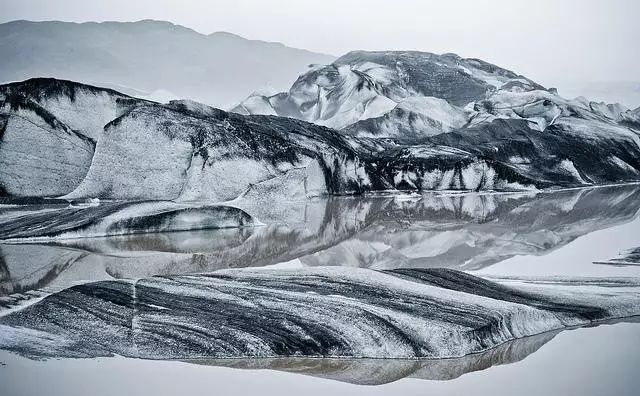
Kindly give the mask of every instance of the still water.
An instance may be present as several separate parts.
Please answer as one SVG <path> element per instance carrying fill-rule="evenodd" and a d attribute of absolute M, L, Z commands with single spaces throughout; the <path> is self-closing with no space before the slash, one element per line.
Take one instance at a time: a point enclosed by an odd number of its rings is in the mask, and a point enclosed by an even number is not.
<path fill-rule="evenodd" d="M 120 358 L 76 359 L 33 361 L 0 351 L 0 380 L 4 395 L 16 396 L 49 395 L 281 395 L 497 395 L 546 395 L 581 396 L 612 395 L 629 396 L 636 395 L 640 382 L 637 373 L 640 366 L 640 324 L 623 323 L 568 331 L 550 337 L 549 341 L 521 360 L 511 363 L 483 368 L 455 377 L 459 373 L 446 364 L 436 367 L 416 362 L 397 363 L 392 361 L 356 363 L 350 370 L 350 363 L 282 362 L 273 369 L 248 369 L 209 365 L 204 362 L 152 361 Z M 242 367 L 238 362 L 230 362 L 229 366 Z"/>
<path fill-rule="evenodd" d="M 560 276 L 565 277 L 640 277 L 636 250 L 640 244 L 640 187 L 633 185 L 529 194 L 434 194 L 395 196 L 340 197 L 243 209 L 266 225 L 260 227 L 51 241 L 47 243 L 0 244 L 0 309 L 7 311 L 75 284 L 108 279 L 135 279 L 153 276 L 210 272 L 226 268 L 270 267 L 291 269 L 313 266 L 339 266 L 378 269 L 447 267 L 490 277 Z M 487 352 L 458 359 L 425 361 L 298 359 L 243 360 L 151 361 L 122 358 L 31 360 L 0 350 L 0 381 L 5 395 L 72 394 L 327 394 L 483 394 L 636 395 L 640 385 L 636 372 L 640 367 L 640 325 L 630 318 L 622 323 L 538 335 L 508 343 Z M 56 209 L 54 204 L 45 207 L 27 206 L 0 208 L 0 218 L 29 212 Z"/>

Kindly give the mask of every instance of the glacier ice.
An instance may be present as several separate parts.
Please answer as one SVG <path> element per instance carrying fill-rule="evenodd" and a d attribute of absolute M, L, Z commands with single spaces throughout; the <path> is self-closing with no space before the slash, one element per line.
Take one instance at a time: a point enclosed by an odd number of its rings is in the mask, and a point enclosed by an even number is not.
<path fill-rule="evenodd" d="M 266 357 L 308 356 L 313 357 L 434 358 L 459 357 L 488 350 L 509 341 L 549 331 L 640 314 L 640 279 L 628 279 L 620 284 L 590 279 L 557 280 L 550 286 L 548 281 L 531 279 L 515 284 L 483 279 L 454 270 L 438 269 L 378 271 L 337 267 L 309 269 L 222 270 L 205 274 L 147 278 L 134 281 L 105 281 L 76 286 L 48 296 L 22 309 L 0 317 L 0 347 L 32 358 L 122 356 L 155 359 Z"/>

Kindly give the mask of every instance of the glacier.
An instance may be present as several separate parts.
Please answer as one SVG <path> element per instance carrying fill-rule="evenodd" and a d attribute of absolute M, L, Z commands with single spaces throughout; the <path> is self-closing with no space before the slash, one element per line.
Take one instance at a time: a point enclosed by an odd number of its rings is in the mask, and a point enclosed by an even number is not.
<path fill-rule="evenodd" d="M 15 197 L 61 197 L 69 199 L 160 200 L 225 202 L 259 200 L 301 201 L 316 196 L 354 194 L 381 191 L 471 190 L 534 190 L 640 181 L 640 145 L 638 111 L 579 99 L 567 100 L 521 76 L 480 61 L 422 53 L 379 53 L 353 52 L 327 67 L 318 66 L 300 77 L 287 95 L 276 94 L 274 110 L 266 107 L 265 98 L 253 111 L 249 103 L 231 113 L 184 99 L 163 104 L 137 99 L 109 90 L 63 80 L 35 79 L 0 86 L 0 162 L 0 194 Z M 326 97 L 312 93 L 319 89 Z"/>
<path fill-rule="evenodd" d="M 402 149 L 414 151 L 418 147 L 424 147 L 435 157 L 446 159 L 455 151 L 457 167 L 441 163 L 436 170 L 410 169 L 410 178 L 398 175 L 402 183 L 393 187 L 401 189 L 515 189 L 564 185 L 588 185 L 614 182 L 609 177 L 615 173 L 621 181 L 638 179 L 639 109 L 631 110 L 621 105 L 591 102 L 583 98 L 565 99 L 554 88 L 547 89 L 525 77 L 477 59 L 465 59 L 453 54 L 438 55 L 420 52 L 386 51 L 377 52 L 355 51 L 345 55 L 329 65 L 319 66 L 300 76 L 288 91 L 267 97 L 251 97 L 232 110 L 241 114 L 272 114 L 299 119 L 334 128 L 348 135 L 376 141 L 370 145 L 385 146 L 390 139 Z M 460 168 L 482 168 L 481 176 L 472 182 L 457 182 L 461 177 Z M 518 181 L 505 179 L 492 181 L 496 174 L 518 174 Z M 437 181 L 422 184 L 423 179 Z"/>
<path fill-rule="evenodd" d="M 640 278 L 591 279 L 585 278 L 527 280 L 517 283 L 484 279 L 455 270 L 443 269 L 402 269 L 382 271 L 336 267 L 290 270 L 281 269 L 223 270 L 203 274 L 106 281 L 75 286 L 48 296 L 20 310 L 0 316 L 0 348 L 32 358 L 121 356 L 154 359 L 270 357 L 449 358 L 485 351 L 511 340 L 569 327 L 585 325 L 640 314 Z M 359 319 L 350 322 L 346 317 Z"/>
<path fill-rule="evenodd" d="M 361 385 L 379 385 L 407 377 L 444 381 L 495 365 L 521 361 L 564 330 L 637 320 L 640 315 L 640 251 L 631 239 L 640 222 L 640 108 L 567 97 L 526 77 L 483 60 L 413 51 L 353 51 L 340 57 L 307 55 L 331 63 L 310 65 L 285 92 L 261 89 L 227 111 L 172 94 L 143 96 L 136 89 L 93 86 L 84 81 L 39 78 L 0 84 L 0 350 L 14 359 L 102 358 L 173 360 L 201 365 L 289 371 Z M 79 29 L 152 28 L 163 35 L 169 30 L 195 37 L 180 27 L 150 21 L 132 24 L 77 25 Z M 206 40 L 284 53 L 290 50 L 218 33 Z M 241 85 L 264 78 L 262 69 Z M 0 30 L 36 23 L 0 24 Z"/>

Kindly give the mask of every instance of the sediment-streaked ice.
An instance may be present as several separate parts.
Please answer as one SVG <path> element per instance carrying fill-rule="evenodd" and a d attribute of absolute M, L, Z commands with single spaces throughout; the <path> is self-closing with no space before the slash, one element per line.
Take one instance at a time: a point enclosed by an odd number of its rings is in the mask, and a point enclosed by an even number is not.
<path fill-rule="evenodd" d="M 195 204 L 182 204 L 169 201 L 109 202 L 90 202 L 86 204 L 71 203 L 41 210 L 16 207 L 6 211 L 0 211 L 0 239 L 11 241 L 66 239 L 159 232 L 183 231 L 222 228 L 234 228 L 254 225 L 253 218 L 240 209 L 219 205 Z"/>
<path fill-rule="evenodd" d="M 106 281 L 76 286 L 51 295 L 21 310 L 0 317 L 0 347 L 34 358 L 59 357 L 87 357 L 119 355 L 151 359 L 168 359 L 309 356 L 317 357 L 434 358 L 458 357 L 487 350 L 512 340 L 554 330 L 640 314 L 640 279 L 628 279 L 620 284 L 589 279 L 556 279 L 551 286 L 547 280 L 528 279 L 519 283 L 490 281 L 458 271 L 444 269 L 379 271 L 338 267 L 323 267 L 310 269 L 223 270 L 200 275 L 156 277 L 130 281 Z"/>

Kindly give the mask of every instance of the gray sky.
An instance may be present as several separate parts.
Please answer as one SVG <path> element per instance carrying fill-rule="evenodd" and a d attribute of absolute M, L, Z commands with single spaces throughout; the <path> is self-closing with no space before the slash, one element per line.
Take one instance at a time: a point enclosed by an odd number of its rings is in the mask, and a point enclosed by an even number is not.
<path fill-rule="evenodd" d="M 157 19 L 181 24 L 201 32 L 228 31 L 248 38 L 282 42 L 290 46 L 338 55 L 354 49 L 413 49 L 439 53 L 454 52 L 466 57 L 478 57 L 525 75 L 547 86 L 563 85 L 570 81 L 640 81 L 640 53 L 638 42 L 640 35 L 640 0 L 493 0 L 392 0 L 280 0 L 276 1 L 254 0 L 179 1 L 159 0 L 0 0 L 0 22 L 18 19 L 41 20 L 86 21 Z"/>

